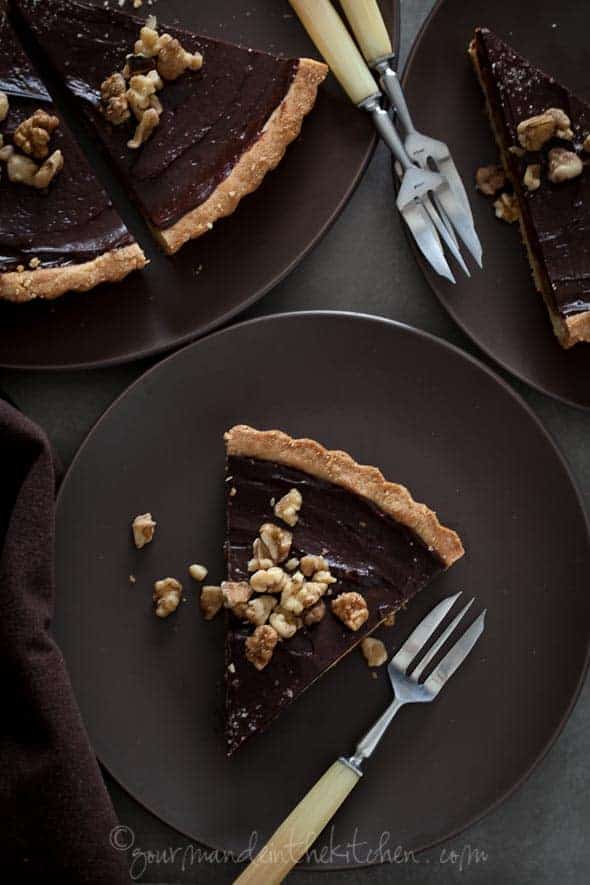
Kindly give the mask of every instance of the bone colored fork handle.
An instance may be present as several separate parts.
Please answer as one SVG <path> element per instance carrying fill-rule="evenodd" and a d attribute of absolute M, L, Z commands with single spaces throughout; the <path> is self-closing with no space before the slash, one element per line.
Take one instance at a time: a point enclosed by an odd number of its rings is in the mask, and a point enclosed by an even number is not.
<path fill-rule="evenodd" d="M 317 48 L 354 104 L 358 104 L 369 97 L 379 92 L 378 86 L 339 15 L 329 0 L 290 0 L 291 5 Z"/>
<path fill-rule="evenodd" d="M 392 43 L 384 22 L 377 0 L 339 0 L 365 58 L 371 67 L 377 59 L 393 56 L 393 50 Z"/>
<path fill-rule="evenodd" d="M 323 775 L 289 815 L 246 869 L 234 882 L 243 885 L 279 885 L 314 842 L 318 836 L 359 781 L 362 774 L 343 760 L 337 760 Z"/>

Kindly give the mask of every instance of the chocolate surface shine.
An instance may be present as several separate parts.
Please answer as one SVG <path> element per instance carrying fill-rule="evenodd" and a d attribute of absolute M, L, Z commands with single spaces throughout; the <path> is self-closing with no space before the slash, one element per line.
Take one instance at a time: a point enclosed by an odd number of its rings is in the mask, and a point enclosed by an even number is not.
<path fill-rule="evenodd" d="M 517 128 L 519 123 L 552 107 L 562 109 L 570 117 L 575 143 L 555 139 L 543 148 L 541 161 L 538 154 L 528 154 L 523 158 L 508 154 L 514 178 L 521 183 L 527 163 L 542 162 L 542 184 L 538 190 L 531 192 L 521 187 L 518 195 L 525 211 L 523 219 L 533 248 L 544 264 L 556 310 L 566 316 L 590 310 L 590 168 L 586 164 L 581 176 L 559 184 L 552 184 L 547 177 L 547 150 L 556 146 L 580 149 L 585 137 L 590 131 L 590 107 L 554 79 L 536 67 L 487 29 L 479 29 L 476 33 L 476 48 L 482 73 L 494 105 L 493 109 L 498 122 L 502 121 L 507 145 L 518 145 Z"/>
<path fill-rule="evenodd" d="M 303 503 L 293 534 L 292 556 L 323 553 L 337 582 L 324 598 L 328 609 L 321 623 L 299 630 L 292 639 L 278 643 L 271 661 L 264 670 L 258 671 L 245 659 L 244 642 L 254 627 L 242 624 L 230 613 L 226 644 L 226 664 L 234 663 L 235 673 L 227 673 L 226 709 L 228 750 L 232 752 L 251 735 L 264 730 L 277 715 L 317 678 L 352 648 L 389 613 L 398 610 L 443 569 L 441 562 L 413 532 L 381 512 L 369 502 L 335 485 L 317 479 L 305 473 L 266 461 L 229 456 L 227 467 L 228 579 L 236 581 L 248 580 L 247 564 L 252 555 L 252 544 L 263 522 L 283 523 L 274 515 L 271 499 L 277 500 L 294 487 L 302 493 Z M 358 632 L 351 631 L 330 611 L 330 600 L 349 590 L 361 593 L 367 601 L 370 617 Z"/>
<path fill-rule="evenodd" d="M 10 183 L 3 163 L 0 185 L 0 271 L 14 270 L 20 264 L 27 265 L 31 258 L 37 257 L 43 266 L 55 266 L 91 260 L 109 249 L 129 244 L 132 239 L 104 191 L 93 176 L 85 159 L 63 121 L 51 137 L 50 150 L 61 149 L 64 156 L 64 168 L 46 190 L 41 190 L 19 183 Z M 6 19 L 0 16 L 0 90 L 8 95 L 10 111 L 7 117 L 0 125 L 5 144 L 11 143 L 13 132 L 21 122 L 40 108 L 58 116 L 50 97 L 21 47 L 17 37 Z"/>
<path fill-rule="evenodd" d="M 176 81 L 167 81 L 158 95 L 164 107 L 159 125 L 149 140 L 138 150 L 128 149 L 127 142 L 133 135 L 135 121 L 131 120 L 118 126 L 109 125 L 99 110 L 100 84 L 110 75 L 123 69 L 127 55 L 132 51 L 144 21 L 111 9 L 63 0 L 18 0 L 16 5 L 59 75 L 64 79 L 71 92 L 80 99 L 87 114 L 139 206 L 155 227 L 166 228 L 206 200 L 234 166 L 239 158 L 259 137 L 269 117 L 285 96 L 297 69 L 298 60 L 278 59 L 264 53 L 205 38 L 163 25 L 158 29 L 179 39 L 186 50 L 203 53 L 204 61 L 201 70 L 183 73 Z"/>

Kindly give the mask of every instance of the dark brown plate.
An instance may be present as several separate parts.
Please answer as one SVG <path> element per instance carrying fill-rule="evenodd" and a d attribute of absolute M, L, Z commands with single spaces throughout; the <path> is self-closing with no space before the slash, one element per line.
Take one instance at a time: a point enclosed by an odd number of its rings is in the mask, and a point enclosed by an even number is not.
<path fill-rule="evenodd" d="M 244 199 L 234 216 L 217 224 L 211 233 L 184 246 L 176 256 L 166 257 L 158 250 L 91 138 L 83 138 L 82 144 L 126 221 L 141 241 L 152 262 L 144 272 L 134 274 L 121 284 L 101 286 L 87 294 L 71 294 L 50 304 L 37 303 L 14 306 L 0 303 L 0 364 L 7 367 L 52 369 L 104 366 L 138 359 L 188 342 L 230 319 L 260 298 L 288 274 L 321 237 L 346 204 L 367 165 L 376 141 L 370 121 L 352 106 L 332 77 L 322 86 L 316 106 L 304 123 L 302 134 L 276 170 L 269 174 L 257 192 Z M 200 0 L 195 4 L 184 0 L 159 0 L 155 13 L 163 23 L 172 22 L 209 35 L 289 56 L 318 56 L 286 0 Z M 383 9 L 394 34 L 399 35 L 397 0 L 383 0 Z M 145 15 L 153 10 L 144 3 Z"/>
<path fill-rule="evenodd" d="M 381 838 L 414 850 L 450 836 L 486 812 L 522 781 L 550 745 L 570 712 L 586 666 L 590 625 L 590 542 L 584 513 L 566 464 L 538 420 L 504 382 L 464 353 L 422 332 L 384 320 L 350 314 L 302 313 L 262 318 L 219 332 L 167 359 L 136 382 L 101 419 L 78 454 L 60 492 L 57 517 L 57 614 L 55 628 L 94 747 L 105 766 L 143 805 L 182 832 L 209 845 L 241 852 L 256 830 L 259 845 L 335 757 L 349 751 L 391 697 L 385 671 L 375 681 L 358 651 L 343 660 L 271 727 L 227 761 L 222 733 L 223 623 L 202 621 L 188 563 L 205 562 L 211 583 L 223 577 L 223 431 L 238 421 L 310 436 L 382 468 L 387 476 L 406 484 L 460 532 L 468 555 L 417 599 L 384 638 L 392 650 L 437 600 L 460 589 L 488 608 L 487 630 L 477 650 L 430 709 L 404 710 L 369 765 L 361 785 L 335 819 L 334 842 L 367 841 L 357 854 L 331 856 L 334 867 L 366 861 L 369 847 L 375 862 Z M 170 574 L 185 584 L 185 603 L 168 621 L 159 621 L 151 611 L 152 582 Z M 142 551 L 133 549 L 129 524 L 134 514 L 150 509 L 158 522 L 156 540 Z"/>
<path fill-rule="evenodd" d="M 479 166 L 497 161 L 497 150 L 483 106 L 483 97 L 466 52 L 475 26 L 488 26 L 535 63 L 565 83 L 585 99 L 590 101 L 590 88 L 583 61 L 587 54 L 587 8 L 572 0 L 557 5 L 549 0 L 523 0 L 517 3 L 491 3 L 487 0 L 444 0 L 436 6 L 415 43 L 404 73 L 405 91 L 419 129 L 447 141 L 469 191 L 477 229 L 484 248 L 484 271 L 475 270 L 470 281 L 459 270 L 455 287 L 430 272 L 419 255 L 417 259 L 436 295 L 462 329 L 490 356 L 521 379 L 544 392 L 576 406 L 590 407 L 590 345 L 580 344 L 569 351 L 563 351 L 553 333 L 541 296 L 536 293 L 517 227 L 496 220 L 491 201 L 475 192 L 474 173 Z"/>

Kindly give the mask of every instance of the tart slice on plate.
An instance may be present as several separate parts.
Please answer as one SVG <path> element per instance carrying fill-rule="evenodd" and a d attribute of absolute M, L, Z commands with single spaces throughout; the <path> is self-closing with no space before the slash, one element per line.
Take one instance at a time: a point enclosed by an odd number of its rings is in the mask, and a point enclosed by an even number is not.
<path fill-rule="evenodd" d="M 248 738 L 265 730 L 300 694 L 379 626 L 406 605 L 418 591 L 464 554 L 459 535 L 442 525 L 427 505 L 416 503 L 405 487 L 387 481 L 377 468 L 357 464 L 347 453 L 328 450 L 311 439 L 293 439 L 281 431 L 259 431 L 247 426 L 235 426 L 226 433 L 227 469 L 227 580 L 220 589 L 228 618 L 226 641 L 226 718 L 228 755 L 234 752 Z M 202 596 L 206 617 L 208 603 L 220 605 L 206 596 L 214 590 L 210 587 Z"/>
<path fill-rule="evenodd" d="M 327 76 L 327 66 L 307 58 L 286 59 L 167 26 L 158 26 L 154 19 L 147 22 L 102 5 L 94 6 L 72 0 L 15 0 L 16 8 L 68 88 L 78 98 L 128 189 L 166 253 L 174 253 L 187 241 L 209 231 L 217 219 L 232 214 L 243 197 L 258 188 L 267 172 L 278 165 L 289 143 L 299 134 L 304 117 L 314 105 L 319 83 Z"/>
<path fill-rule="evenodd" d="M 486 99 L 487 110 L 506 174 L 513 188 L 518 208 L 521 234 L 526 248 L 536 288 L 543 297 L 560 344 L 565 348 L 590 340 L 590 107 L 566 87 L 534 65 L 488 29 L 478 28 L 468 49 Z"/>
<path fill-rule="evenodd" d="M 109 200 L 53 103 L 6 17 L 5 3 L 0 2 L 0 299 L 16 302 L 55 298 L 69 291 L 86 291 L 103 282 L 120 280 L 133 270 L 145 266 L 146 259 Z"/>

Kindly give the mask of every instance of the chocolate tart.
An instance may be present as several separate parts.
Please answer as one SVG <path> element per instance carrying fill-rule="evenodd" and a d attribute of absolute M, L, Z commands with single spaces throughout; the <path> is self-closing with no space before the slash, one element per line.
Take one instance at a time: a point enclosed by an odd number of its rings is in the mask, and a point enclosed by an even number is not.
<path fill-rule="evenodd" d="M 52 101 L 7 19 L 5 5 L 0 4 L 0 92 L 7 94 L 9 105 L 8 115 L 0 124 L 0 133 L 6 145 L 12 143 L 12 135 L 19 124 L 40 108 L 60 118 L 60 126 L 52 133 L 51 150 L 61 149 L 64 159 L 64 167 L 45 189 L 41 189 L 10 181 L 4 164 L 0 164 L 0 299 L 16 302 L 55 298 L 69 291 L 85 291 L 103 282 L 120 280 L 133 270 L 145 266 L 145 257 L 113 207 Z"/>
<path fill-rule="evenodd" d="M 579 177 L 557 184 L 550 182 L 546 175 L 547 153 L 550 148 L 560 146 L 580 151 L 585 137 L 590 131 L 590 106 L 574 95 L 569 89 L 535 66 L 487 28 L 478 28 L 468 49 L 486 99 L 487 111 L 500 152 L 503 165 L 518 201 L 521 232 L 537 289 L 543 297 L 550 315 L 555 333 L 564 349 L 577 343 L 590 341 L 590 168 L 586 165 Z M 510 148 L 518 147 L 517 126 L 523 121 L 550 108 L 559 108 L 569 116 L 574 137 L 572 142 L 553 138 L 539 153 L 519 155 Z M 530 163 L 541 163 L 541 186 L 532 192 L 523 185 L 524 170 Z"/>
<path fill-rule="evenodd" d="M 241 582 L 249 581 L 248 563 L 252 553 L 252 542 L 263 523 L 280 523 L 272 505 L 295 487 L 302 495 L 302 506 L 292 529 L 291 557 L 323 553 L 335 582 L 324 597 L 327 611 L 320 622 L 298 630 L 293 637 L 278 643 L 269 663 L 260 671 L 247 660 L 245 643 L 254 630 L 229 611 L 226 638 L 226 728 L 228 756 L 250 737 L 261 732 L 306 689 L 396 611 L 406 606 L 415 594 L 463 555 L 462 541 L 454 531 L 441 525 L 435 513 L 423 504 L 416 503 L 405 487 L 386 481 L 377 468 L 357 464 L 347 453 L 327 450 L 317 442 L 307 439 L 294 439 L 280 431 L 259 431 L 247 426 L 235 426 L 226 434 L 227 468 L 227 531 L 226 550 L 228 581 Z M 352 630 L 332 613 L 331 601 L 346 592 L 361 593 L 370 614 L 360 629 Z"/>
<path fill-rule="evenodd" d="M 176 80 L 167 82 L 158 95 L 164 108 L 158 127 L 138 151 L 126 147 L 133 130 L 133 123 L 111 126 L 102 115 L 99 104 L 101 82 L 124 67 L 127 54 L 131 53 L 144 21 L 113 9 L 65 0 L 16 0 L 15 7 L 48 57 L 58 75 L 81 104 L 130 193 L 165 251 L 173 254 L 187 241 L 208 231 L 217 219 L 232 214 L 243 197 L 258 188 L 267 172 L 277 166 L 290 142 L 299 134 L 304 116 L 313 108 L 319 84 L 327 74 L 327 66 L 309 59 L 285 59 L 163 25 L 158 30 L 176 37 L 186 50 L 203 54 L 202 69 L 184 73 Z"/>

